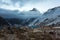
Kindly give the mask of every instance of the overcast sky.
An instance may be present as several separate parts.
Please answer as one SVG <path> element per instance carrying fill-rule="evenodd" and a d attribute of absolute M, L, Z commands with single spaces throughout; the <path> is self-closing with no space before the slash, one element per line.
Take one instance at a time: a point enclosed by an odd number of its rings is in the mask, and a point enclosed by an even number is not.
<path fill-rule="evenodd" d="M 43 13 L 44 12 L 51 8 L 55 7 L 60 6 L 60 0 L 0 0 L 0 8 L 9 9 L 10 10 L 14 10 L 27 11 L 33 9 L 31 8 L 36 8 L 37 9 L 41 12 Z"/>

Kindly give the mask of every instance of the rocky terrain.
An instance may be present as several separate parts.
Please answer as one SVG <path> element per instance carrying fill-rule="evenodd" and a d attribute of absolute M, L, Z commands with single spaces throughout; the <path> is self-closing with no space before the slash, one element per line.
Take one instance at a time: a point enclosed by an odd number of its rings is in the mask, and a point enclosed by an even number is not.
<path fill-rule="evenodd" d="M 25 27 L 26 26 L 20 27 L 16 27 L 18 28 L 14 27 L 10 28 L 8 26 L 4 26 L 6 27 L 2 27 L 4 28 L 0 30 L 0 40 L 60 40 L 60 39 L 55 37 L 55 33 L 53 32 L 49 32 L 51 33 L 46 32 L 43 28 L 28 28 L 27 26 Z M 48 28 L 47 27 L 47 29 L 48 29 Z"/>

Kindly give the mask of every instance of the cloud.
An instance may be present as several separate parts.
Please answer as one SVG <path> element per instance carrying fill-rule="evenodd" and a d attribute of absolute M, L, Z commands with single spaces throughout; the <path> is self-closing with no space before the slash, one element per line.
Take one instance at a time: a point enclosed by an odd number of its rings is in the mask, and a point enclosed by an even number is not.
<path fill-rule="evenodd" d="M 26 4 L 30 4 L 28 5 L 33 4 L 33 5 L 40 2 L 43 2 L 45 0 L 11 0 L 11 1 L 13 4 L 14 5 L 17 3 L 19 3 L 19 6 L 22 7 L 26 5 Z"/>
<path fill-rule="evenodd" d="M 0 0 L 0 8 L 8 9 L 13 10 L 17 10 L 15 9 L 23 11 L 24 10 L 29 10 L 33 8 L 37 8 L 40 12 L 44 12 L 51 8 L 58 6 L 60 6 L 60 0 Z"/>
<path fill-rule="evenodd" d="M 11 0 L 0 0 L 0 4 L 1 6 L 5 5 L 9 5 L 7 6 L 11 5 L 12 5 L 12 4 Z"/>
<path fill-rule="evenodd" d="M 9 6 L 10 5 L 15 6 L 20 5 L 18 6 L 22 7 L 28 4 L 30 5 L 31 3 L 33 5 L 39 3 L 39 2 L 43 2 L 45 0 L 0 0 L 0 5 L 4 5 Z"/>
<path fill-rule="evenodd" d="M 45 0 L 43 0 L 10 0 L 15 3 L 18 2 L 25 3 L 29 2 L 33 3 L 40 2 L 41 1 L 41 2 Z"/>

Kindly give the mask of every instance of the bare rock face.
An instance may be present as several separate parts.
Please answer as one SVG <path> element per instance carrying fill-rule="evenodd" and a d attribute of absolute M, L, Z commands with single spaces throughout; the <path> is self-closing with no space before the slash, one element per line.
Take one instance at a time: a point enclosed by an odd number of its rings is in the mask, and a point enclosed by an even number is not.
<path fill-rule="evenodd" d="M 7 21 L 2 17 L 0 15 L 0 26 L 3 25 L 9 25 Z"/>
<path fill-rule="evenodd" d="M 29 11 L 37 11 L 37 9 L 35 8 L 32 9 L 32 10 Z"/>
<path fill-rule="evenodd" d="M 0 40 L 37 40 L 38 39 L 38 40 L 54 40 L 55 38 L 54 38 L 54 35 L 51 35 L 50 33 L 47 32 L 42 32 L 43 30 L 40 29 L 40 28 L 37 29 L 36 27 L 35 29 L 31 29 L 31 28 L 16 28 L 15 27 L 11 29 L 14 32 L 13 34 L 9 32 L 7 28 L 4 28 L 4 29 L 0 30 Z M 36 32 L 33 32 L 34 30 L 36 30 Z M 37 31 L 37 30 L 40 30 L 40 31 Z M 44 31 L 46 31 L 44 30 Z M 41 31 L 41 32 L 40 32 Z"/>
<path fill-rule="evenodd" d="M 10 27 L 9 23 L 6 21 L 8 20 L 6 20 L 2 17 L 0 15 L 0 30 L 4 28 L 2 27 Z"/>

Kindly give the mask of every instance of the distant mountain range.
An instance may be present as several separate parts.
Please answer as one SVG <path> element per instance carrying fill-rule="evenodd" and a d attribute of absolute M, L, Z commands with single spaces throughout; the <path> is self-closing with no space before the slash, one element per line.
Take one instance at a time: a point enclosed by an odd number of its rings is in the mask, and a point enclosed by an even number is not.
<path fill-rule="evenodd" d="M 60 26 L 60 6 L 58 7 L 57 7 L 50 9 L 46 12 L 43 14 L 42 14 L 35 8 L 31 9 L 33 10 L 20 12 L 17 10 L 12 11 L 10 10 L 0 9 L 0 16 L 4 17 L 7 21 L 13 25 L 16 24 L 29 26 L 37 25 L 42 26 Z"/>
<path fill-rule="evenodd" d="M 15 24 L 24 25 L 28 25 L 32 22 L 37 18 L 41 16 L 41 13 L 37 10 L 34 8 L 32 10 L 28 11 L 19 12 L 18 10 L 11 11 L 11 10 L 0 9 L 0 16 L 1 16 L 6 20 L 13 25 Z"/>

